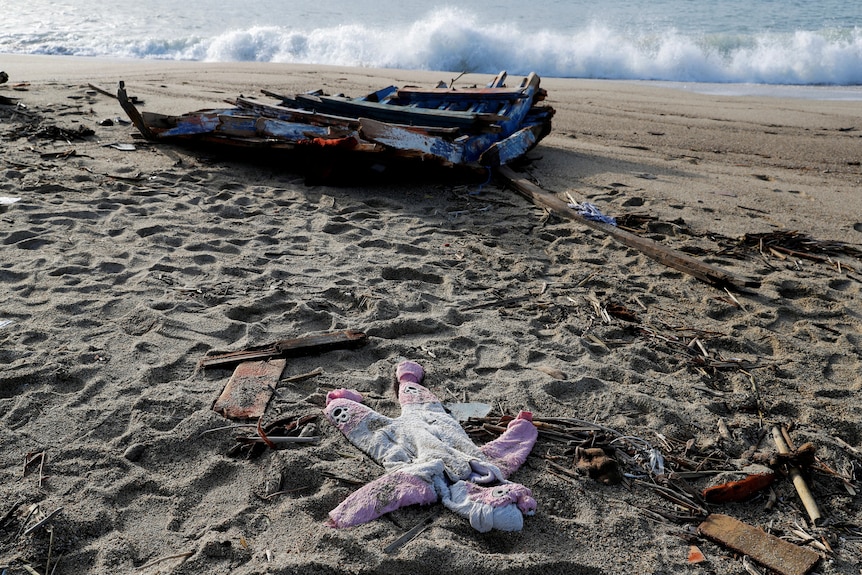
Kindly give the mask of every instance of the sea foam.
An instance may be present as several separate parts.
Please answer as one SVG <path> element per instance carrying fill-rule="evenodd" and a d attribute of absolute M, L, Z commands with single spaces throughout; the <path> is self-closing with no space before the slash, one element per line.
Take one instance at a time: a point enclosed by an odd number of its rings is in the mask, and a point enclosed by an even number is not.
<path fill-rule="evenodd" d="M 31 53 L 207 61 L 250 61 L 458 71 L 493 74 L 504 69 L 516 75 L 533 71 L 545 76 L 684 82 L 862 86 L 862 28 L 787 31 L 783 32 L 765 31 L 749 34 L 698 33 L 654 26 L 637 28 L 594 21 L 562 30 L 520 28 L 514 23 L 489 23 L 468 10 L 449 8 L 430 12 L 409 23 L 378 27 L 368 24 L 346 24 L 324 27 L 278 26 L 243 26 L 217 33 L 167 37 L 129 32 L 121 39 L 94 29 L 85 34 L 43 33 L 0 38 L 0 51 Z"/>

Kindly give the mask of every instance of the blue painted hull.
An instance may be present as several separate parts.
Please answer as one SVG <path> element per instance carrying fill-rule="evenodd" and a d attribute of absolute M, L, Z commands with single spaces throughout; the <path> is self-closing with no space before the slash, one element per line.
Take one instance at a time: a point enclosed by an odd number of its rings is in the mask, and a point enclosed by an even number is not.
<path fill-rule="evenodd" d="M 285 96 L 264 92 L 281 101 L 273 106 L 238 97 L 232 109 L 204 110 L 176 116 L 139 112 L 127 97 L 122 83 L 117 95 L 121 104 L 143 136 L 154 141 L 200 142 L 227 146 L 258 147 L 286 150 L 348 150 L 355 154 L 372 153 L 394 158 L 419 158 L 453 166 L 501 166 L 520 158 L 550 132 L 554 108 L 540 104 L 546 97 L 537 75 L 532 74 L 514 88 L 505 87 L 506 73 L 502 72 L 483 88 L 438 87 L 430 89 L 388 87 L 360 98 L 326 95 L 318 92 Z"/>

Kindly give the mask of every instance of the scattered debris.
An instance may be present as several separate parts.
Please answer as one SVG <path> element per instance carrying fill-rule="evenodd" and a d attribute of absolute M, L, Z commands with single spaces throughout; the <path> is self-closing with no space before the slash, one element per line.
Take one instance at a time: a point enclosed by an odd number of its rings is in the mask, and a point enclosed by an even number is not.
<path fill-rule="evenodd" d="M 181 562 L 174 567 L 178 567 L 184 563 L 187 559 L 194 555 L 194 551 L 187 552 L 173 555 L 165 557 L 159 558 L 149 562 L 137 568 L 138 571 L 142 571 L 149 568 L 167 561 L 176 560 L 180 558 Z"/>
<path fill-rule="evenodd" d="M 28 535 L 37 529 L 49 523 L 58 514 L 63 511 L 63 507 L 59 507 L 47 515 L 36 523 L 25 529 L 21 534 L 22 537 Z"/>
<path fill-rule="evenodd" d="M 237 444 L 229 451 L 229 455 L 233 456 L 243 453 L 249 458 L 256 457 L 265 451 L 267 447 L 271 449 L 278 449 L 289 444 L 300 444 L 317 443 L 321 439 L 316 435 L 317 431 L 316 421 L 318 417 L 316 413 L 299 417 L 293 416 L 278 419 L 264 426 L 261 419 L 257 420 L 256 435 L 235 437 Z"/>
<path fill-rule="evenodd" d="M 747 556 L 782 575 L 806 575 L 821 557 L 817 553 L 781 539 L 726 515 L 712 514 L 697 528 L 699 532 L 706 537 Z"/>
<path fill-rule="evenodd" d="M 689 564 L 696 564 L 704 562 L 706 559 L 704 555 L 698 546 L 694 545 L 690 545 L 687 559 Z"/>
<path fill-rule="evenodd" d="M 764 256 L 768 255 L 783 260 L 789 258 L 804 259 L 834 266 L 840 271 L 844 269 L 851 271 L 855 270 L 851 266 L 844 264 L 833 258 L 840 256 L 850 257 L 862 260 L 862 249 L 854 245 L 831 240 L 818 240 L 798 231 L 775 231 L 766 233 L 748 233 L 735 242 L 725 238 L 722 243 L 726 246 L 718 253 L 739 257 L 746 251 L 755 249 Z"/>
<path fill-rule="evenodd" d="M 120 151 L 136 151 L 137 149 L 134 144 L 120 143 L 113 143 L 106 146 Z"/>
<path fill-rule="evenodd" d="M 561 370 L 552 366 L 544 365 L 539 365 L 532 368 L 541 372 L 555 379 L 560 380 L 567 380 L 567 375 Z"/>

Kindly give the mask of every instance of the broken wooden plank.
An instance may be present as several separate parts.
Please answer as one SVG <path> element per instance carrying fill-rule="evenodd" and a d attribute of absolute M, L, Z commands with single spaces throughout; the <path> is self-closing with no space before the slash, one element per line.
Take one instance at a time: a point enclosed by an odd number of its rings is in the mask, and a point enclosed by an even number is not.
<path fill-rule="evenodd" d="M 525 96 L 525 88 L 510 89 L 506 88 L 482 88 L 470 89 L 436 88 L 426 89 L 411 87 L 398 88 L 395 98 L 400 102 L 418 103 L 441 100 L 449 102 L 476 101 L 485 101 L 490 100 L 505 101 L 518 99 Z"/>
<path fill-rule="evenodd" d="M 479 158 L 479 163 L 484 166 L 494 167 L 498 166 L 502 166 L 517 158 L 522 156 L 536 145 L 538 140 L 535 132 L 540 129 L 538 126 L 529 126 L 519 130 L 507 138 L 493 144 L 484 151 Z"/>
<path fill-rule="evenodd" d="M 367 335 L 362 332 L 351 330 L 346 330 L 283 340 L 270 344 L 238 351 L 215 355 L 203 358 L 199 363 L 200 367 L 228 366 L 245 361 L 266 359 L 276 357 L 295 357 L 339 349 L 351 349 L 363 345 L 367 340 Z"/>
<path fill-rule="evenodd" d="M 713 265 L 701 261 L 689 255 L 661 245 L 651 240 L 626 231 L 609 224 L 588 219 L 569 207 L 567 203 L 524 178 L 520 177 L 508 167 L 496 168 L 497 175 L 507 184 L 537 205 L 548 209 L 560 216 L 580 223 L 593 229 L 603 232 L 622 244 L 638 250 L 654 260 L 716 286 L 740 289 L 747 287 L 760 287 L 760 282 L 756 279 L 739 276 Z"/>
<path fill-rule="evenodd" d="M 358 129 L 359 125 L 358 119 L 304 110 L 274 106 L 253 101 L 246 98 L 238 97 L 233 103 L 239 108 L 261 116 L 294 122 L 302 122 L 315 125 L 332 126 L 337 126 L 347 129 Z M 274 93 L 264 90 L 264 94 L 278 97 Z"/>
<path fill-rule="evenodd" d="M 366 118 L 361 118 L 360 123 L 360 134 L 367 140 L 401 151 L 404 155 L 425 158 L 429 157 L 452 164 L 461 164 L 464 158 L 464 146 L 456 142 L 451 142 L 443 138 L 425 134 L 421 132 Z"/>
<path fill-rule="evenodd" d="M 212 409 L 227 418 L 232 419 L 259 419 L 264 413 L 267 405 L 275 391 L 277 384 L 286 365 L 286 359 L 273 359 L 264 361 L 246 361 L 239 364 L 220 395 L 213 404 Z"/>
<path fill-rule="evenodd" d="M 815 552 L 788 542 L 729 516 L 718 514 L 711 514 L 698 528 L 699 532 L 706 537 L 750 557 L 759 563 L 783 575 L 805 575 L 821 557 Z"/>
<path fill-rule="evenodd" d="M 117 98 L 121 106 L 135 126 L 146 139 L 151 140 L 155 139 L 154 135 L 142 118 L 139 112 L 128 97 L 125 88 L 124 81 L 120 80 L 118 85 Z"/>
<path fill-rule="evenodd" d="M 358 118 L 369 118 L 384 122 L 410 125 L 416 123 L 429 126 L 458 127 L 465 130 L 486 133 L 499 133 L 501 129 L 498 123 L 508 118 L 495 114 L 473 113 L 398 106 L 381 103 L 360 101 L 330 96 L 314 96 L 301 94 L 296 96 L 296 101 L 301 107 L 325 113 Z"/>

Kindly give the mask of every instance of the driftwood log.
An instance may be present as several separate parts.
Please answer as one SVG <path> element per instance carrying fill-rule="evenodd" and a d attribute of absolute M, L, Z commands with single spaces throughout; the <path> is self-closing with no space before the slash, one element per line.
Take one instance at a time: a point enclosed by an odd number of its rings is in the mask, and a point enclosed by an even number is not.
<path fill-rule="evenodd" d="M 654 241 L 637 235 L 609 224 L 588 219 L 569 207 L 567 202 L 515 173 L 512 169 L 504 166 L 496 169 L 496 173 L 499 179 L 538 206 L 545 208 L 560 216 L 577 222 L 610 236 L 622 244 L 637 250 L 654 260 L 667 266 L 690 275 L 714 286 L 739 290 L 745 288 L 755 288 L 761 286 L 758 280 L 737 275 L 711 264 L 706 263 L 686 254 L 661 245 Z"/>

